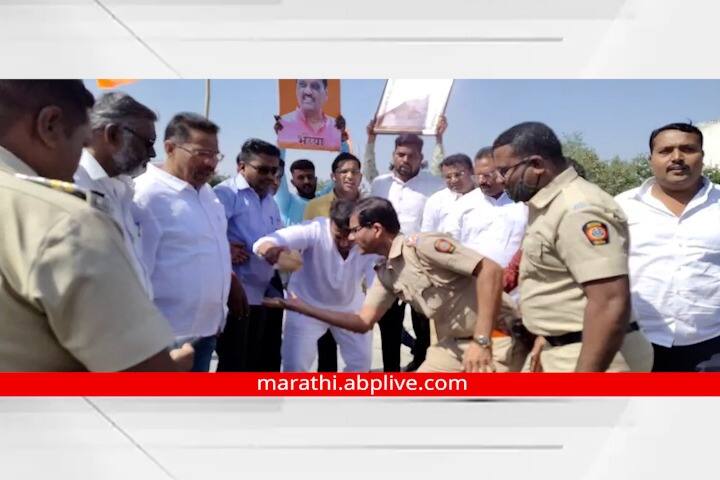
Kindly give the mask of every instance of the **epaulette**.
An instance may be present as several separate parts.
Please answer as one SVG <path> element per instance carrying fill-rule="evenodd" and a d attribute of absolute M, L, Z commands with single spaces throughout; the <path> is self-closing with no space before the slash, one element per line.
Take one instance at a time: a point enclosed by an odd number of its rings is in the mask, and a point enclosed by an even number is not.
<path fill-rule="evenodd" d="M 37 184 L 42 185 L 55 190 L 70 194 L 84 201 L 93 207 L 105 213 L 109 213 L 109 208 L 104 194 L 99 192 L 82 188 L 73 183 L 37 176 L 32 176 L 16 173 L 14 177 Z"/>
<path fill-rule="evenodd" d="M 407 237 L 406 236 L 405 242 L 406 246 L 415 247 L 417 246 L 419 239 L 418 235 L 417 234 L 413 234 Z"/>

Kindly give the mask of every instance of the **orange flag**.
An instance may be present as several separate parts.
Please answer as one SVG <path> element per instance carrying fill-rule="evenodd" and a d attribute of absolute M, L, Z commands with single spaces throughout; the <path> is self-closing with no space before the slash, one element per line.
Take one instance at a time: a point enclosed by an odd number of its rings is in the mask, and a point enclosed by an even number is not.
<path fill-rule="evenodd" d="M 119 87 L 123 85 L 131 84 L 136 82 L 138 80 L 130 79 L 97 79 L 97 84 L 98 88 L 105 90 Z"/>

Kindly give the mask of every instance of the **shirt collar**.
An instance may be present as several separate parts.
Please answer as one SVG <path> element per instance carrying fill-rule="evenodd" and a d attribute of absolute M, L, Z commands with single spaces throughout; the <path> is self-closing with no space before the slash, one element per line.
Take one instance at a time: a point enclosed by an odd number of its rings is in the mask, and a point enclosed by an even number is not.
<path fill-rule="evenodd" d="M 578 174 L 573 167 L 569 167 L 557 176 L 547 185 L 534 195 L 532 199 L 527 203 L 535 209 L 540 209 L 544 208 L 551 203 L 554 198 L 568 185 L 573 181 L 578 178 Z"/>
<path fill-rule="evenodd" d="M 109 178 L 109 176 L 107 173 L 97 160 L 87 149 L 83 149 L 82 155 L 80 161 L 80 165 L 83 167 L 90 179 L 94 181 Z"/>
<path fill-rule="evenodd" d="M 252 192 L 259 200 L 262 203 L 268 199 L 273 200 L 273 196 L 269 191 L 262 199 L 253 188 L 249 184 L 244 176 L 240 173 L 238 173 L 234 180 L 237 191 L 248 190 Z"/>
<path fill-rule="evenodd" d="M 36 172 L 14 154 L 2 146 L 0 144 L 0 170 L 5 170 L 14 173 L 19 173 L 32 176 L 38 176 L 37 172 Z"/>
<path fill-rule="evenodd" d="M 391 245 L 390 250 L 388 254 L 388 260 L 394 259 L 400 256 L 402 252 L 404 241 L 404 235 L 398 234 L 394 239 Z"/>
<path fill-rule="evenodd" d="M 240 173 L 238 173 L 235 178 L 235 184 L 237 188 L 238 191 L 242 190 L 251 189 L 251 188 L 245 177 Z"/>
<path fill-rule="evenodd" d="M 687 205 L 683 213 L 690 211 L 694 206 L 703 204 L 707 202 L 711 193 L 714 189 L 714 185 L 706 176 L 701 176 L 703 185 Z M 637 200 L 642 201 L 649 204 L 648 200 L 657 200 L 653 195 L 652 197 L 651 188 L 656 182 L 655 177 L 650 177 L 642 183 L 633 196 Z"/>
<path fill-rule="evenodd" d="M 152 164 L 147 164 L 147 173 L 153 177 L 161 181 L 176 191 L 179 192 L 185 189 L 189 189 L 195 191 L 195 188 L 187 182 L 181 179 L 176 177 L 162 169 Z"/>
<path fill-rule="evenodd" d="M 297 107 L 296 112 L 296 118 L 300 121 L 311 131 L 318 133 L 322 131 L 328 124 L 328 116 L 323 112 L 321 112 L 322 118 L 323 120 L 321 126 L 317 129 L 313 129 L 309 122 L 307 120 L 303 112 L 300 107 Z"/>

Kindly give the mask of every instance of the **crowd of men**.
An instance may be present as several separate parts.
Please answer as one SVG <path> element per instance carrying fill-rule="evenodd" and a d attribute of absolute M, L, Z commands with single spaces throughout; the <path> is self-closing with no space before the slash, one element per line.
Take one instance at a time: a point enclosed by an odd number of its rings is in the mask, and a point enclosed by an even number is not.
<path fill-rule="evenodd" d="M 720 196 L 719 188 L 703 176 L 703 133 L 688 123 L 670 123 L 650 133 L 648 160 L 654 174 L 639 187 L 613 197 L 585 179 L 581 168 L 564 154 L 555 132 L 540 122 L 524 122 L 502 131 L 473 157 L 460 153 L 445 156 L 443 140 L 447 119 L 439 120 L 431 166 L 426 167 L 421 136 L 405 133 L 395 138 L 389 174 L 378 175 L 372 121 L 362 162 L 344 146 L 331 165 L 331 182 L 318 193 L 314 163 L 302 158 L 289 163 L 290 183 L 284 174 L 288 153 L 261 139 L 246 139 L 236 156 L 237 174 L 213 187 L 209 184 L 224 156 L 218 149 L 219 126 L 197 113 L 181 112 L 165 125 L 161 163 L 154 165 L 157 115 L 125 92 L 106 93 L 96 100 L 79 80 L 9 80 L 0 82 L 0 371 L 210 370 L 214 351 L 218 356 L 217 371 L 337 371 L 339 350 L 346 371 L 369 372 L 372 362 L 372 328 L 379 324 L 384 371 L 458 372 L 675 371 L 714 370 L 720 361 Z M 412 346 L 413 361 L 400 365 L 401 344 Z M 413 338 L 402 326 L 407 313 L 412 320 Z"/>

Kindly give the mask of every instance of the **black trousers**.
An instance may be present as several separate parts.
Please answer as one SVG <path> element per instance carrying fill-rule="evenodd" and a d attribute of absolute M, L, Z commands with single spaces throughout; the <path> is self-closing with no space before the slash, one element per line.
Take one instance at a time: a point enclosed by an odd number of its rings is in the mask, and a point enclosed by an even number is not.
<path fill-rule="evenodd" d="M 224 372 L 263 371 L 261 357 L 262 341 L 266 324 L 267 312 L 265 307 L 255 305 L 250 307 L 250 315 L 246 318 L 240 318 L 229 315 L 224 329 L 217 342 L 216 350 L 218 358 L 217 372 Z"/>
<path fill-rule="evenodd" d="M 425 360 L 427 350 L 430 345 L 430 320 L 424 315 L 411 309 L 412 325 L 416 338 L 415 345 L 413 350 L 415 363 L 418 364 Z"/>
<path fill-rule="evenodd" d="M 319 338 L 317 342 L 318 354 L 318 372 L 336 372 L 338 369 L 337 354 L 337 344 L 334 339 L 330 330 L 328 330 L 324 335 Z"/>
<path fill-rule="evenodd" d="M 401 302 L 394 302 L 393 304 L 378 322 L 380 328 L 382 349 L 383 367 L 384 372 L 401 372 L 400 359 L 400 354 L 402 331 L 402 326 L 405 308 L 405 304 Z"/>
<path fill-rule="evenodd" d="M 714 355 L 720 353 L 720 336 L 695 344 L 683 346 L 664 347 L 656 344 L 652 344 L 654 355 L 653 372 L 695 372 L 698 364 L 709 359 Z"/>
<path fill-rule="evenodd" d="M 383 365 L 384 372 L 397 372 L 401 371 L 400 359 L 400 354 L 403 324 L 405 309 L 405 303 L 401 302 L 395 302 L 383 316 L 378 323 L 380 328 L 382 349 Z M 426 353 L 430 343 L 430 328 L 429 319 L 422 314 L 411 309 L 412 323 L 416 338 L 414 350 L 414 361 L 421 363 L 425 359 Z"/>

